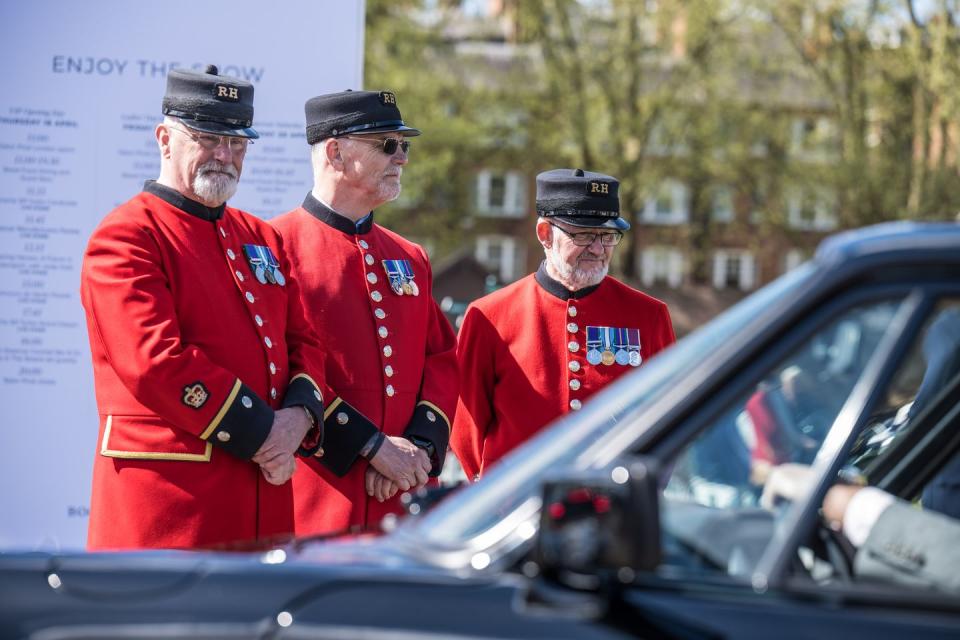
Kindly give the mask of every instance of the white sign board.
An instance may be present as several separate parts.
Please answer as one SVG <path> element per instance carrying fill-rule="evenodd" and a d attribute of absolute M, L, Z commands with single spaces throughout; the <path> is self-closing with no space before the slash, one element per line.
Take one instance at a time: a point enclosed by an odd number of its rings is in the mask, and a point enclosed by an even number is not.
<path fill-rule="evenodd" d="M 89 2 L 14 0 L 0 5 L 0 51 L 5 62 L 0 91 L 0 384 L 2 395 L 0 490 L 0 548 L 82 548 L 85 543 L 91 474 L 98 424 L 86 327 L 78 293 L 82 254 L 91 231 L 105 214 L 140 191 L 144 181 L 159 176 L 159 156 L 153 132 L 158 121 L 167 71 L 173 67 L 200 68 L 215 63 L 222 73 L 246 79 L 255 85 L 255 127 L 262 136 L 247 154 L 239 190 L 230 204 L 267 218 L 296 207 L 311 187 L 309 151 L 305 141 L 303 104 L 312 95 L 362 86 L 364 1 L 289 0 L 282 2 L 170 0 L 157 4 L 112 0 Z"/>

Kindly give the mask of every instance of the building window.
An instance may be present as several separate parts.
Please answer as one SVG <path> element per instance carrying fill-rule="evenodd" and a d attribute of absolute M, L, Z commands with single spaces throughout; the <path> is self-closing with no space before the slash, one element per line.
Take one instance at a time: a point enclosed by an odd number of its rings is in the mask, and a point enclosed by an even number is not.
<path fill-rule="evenodd" d="M 726 186 L 721 186 L 713 190 L 711 201 L 711 217 L 714 222 L 728 223 L 733 221 L 735 217 L 733 199 L 733 193 L 732 189 Z"/>
<path fill-rule="evenodd" d="M 477 175 L 477 210 L 481 215 L 497 217 L 523 217 L 526 212 L 526 184 L 523 176 L 520 172 L 510 171 L 501 173 L 484 170 Z"/>
<path fill-rule="evenodd" d="M 650 224 L 677 225 L 687 223 L 689 216 L 689 194 L 686 186 L 675 180 L 668 179 L 661 183 L 653 194 L 645 200 L 645 204 L 641 216 L 643 221 Z"/>
<path fill-rule="evenodd" d="M 834 211 L 835 207 L 833 199 L 822 190 L 794 188 L 787 194 L 788 224 L 791 229 L 810 231 L 830 231 L 836 229 L 837 221 Z"/>
<path fill-rule="evenodd" d="M 513 237 L 500 235 L 482 235 L 477 238 L 475 256 L 478 261 L 492 271 L 496 273 L 501 282 L 511 282 L 524 275 L 525 253 L 524 246 Z"/>
<path fill-rule="evenodd" d="M 793 270 L 802 264 L 806 260 L 806 256 L 804 252 L 798 249 L 791 249 L 784 255 L 784 273 Z"/>
<path fill-rule="evenodd" d="M 756 267 L 753 255 L 747 251 L 737 250 L 719 250 L 714 253 L 713 286 L 718 289 L 736 288 L 745 291 L 754 289 L 756 281 Z"/>
<path fill-rule="evenodd" d="M 640 275 L 643 285 L 648 287 L 658 284 L 665 284 L 673 288 L 679 287 L 683 281 L 685 264 L 683 255 L 680 251 L 668 247 L 656 246 L 651 246 L 643 249 L 640 255 Z"/>
<path fill-rule="evenodd" d="M 793 154 L 807 160 L 827 160 L 836 155 L 838 143 L 836 129 L 832 121 L 825 117 L 803 117 L 794 119 L 792 123 L 790 149 Z"/>

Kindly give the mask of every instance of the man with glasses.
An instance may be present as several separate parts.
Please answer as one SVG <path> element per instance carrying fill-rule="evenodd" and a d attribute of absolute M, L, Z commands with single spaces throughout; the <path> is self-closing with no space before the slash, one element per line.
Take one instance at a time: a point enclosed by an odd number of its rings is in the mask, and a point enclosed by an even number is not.
<path fill-rule="evenodd" d="M 310 146 L 315 185 L 300 207 L 273 220 L 299 278 L 309 318 L 328 351 L 326 380 L 338 395 L 330 401 L 324 423 L 325 454 L 299 462 L 303 469 L 293 478 L 297 533 L 307 534 L 377 527 L 386 514 L 400 512 L 398 492 L 418 488 L 440 473 L 446 453 L 457 392 L 455 335 L 432 296 L 432 270 L 424 249 L 374 222 L 374 209 L 398 197 L 410 147 L 407 138 L 421 133 L 404 123 L 392 92 L 348 91 L 314 97 L 306 103 L 306 137 Z"/>
<path fill-rule="evenodd" d="M 142 192 L 107 215 L 90 238 L 82 268 L 81 293 L 89 331 L 101 431 L 94 465 L 88 539 L 90 549 L 242 547 L 265 547 L 293 534 L 293 500 L 290 479 L 295 469 L 294 454 L 313 455 L 319 449 L 324 406 L 323 355 L 318 338 L 306 322 L 298 285 L 277 233 L 260 219 L 224 204 L 235 192 L 248 146 L 258 135 L 252 127 L 254 87 L 249 83 L 219 75 L 212 65 L 202 73 L 171 70 L 163 103 L 164 121 L 154 129 L 161 157 L 160 178 L 146 183 Z"/>
<path fill-rule="evenodd" d="M 667 305 L 606 275 L 614 250 L 630 226 L 619 214 L 618 181 L 611 176 L 581 170 L 557 169 L 537 175 L 537 236 L 547 257 L 536 273 L 470 304 L 459 333 L 458 360 L 462 384 L 450 443 L 469 478 L 478 478 L 495 462 L 560 415 L 580 409 L 585 401 L 602 387 L 635 368 L 675 340 Z"/>

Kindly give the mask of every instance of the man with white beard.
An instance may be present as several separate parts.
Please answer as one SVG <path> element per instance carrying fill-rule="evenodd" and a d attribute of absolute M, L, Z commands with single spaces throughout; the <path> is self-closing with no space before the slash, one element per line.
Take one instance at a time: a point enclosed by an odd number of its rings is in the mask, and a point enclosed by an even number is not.
<path fill-rule="evenodd" d="M 586 400 L 604 386 L 637 367 L 675 340 L 667 305 L 606 275 L 613 252 L 630 225 L 619 216 L 618 180 L 610 176 L 581 170 L 557 169 L 537 175 L 537 236 L 547 256 L 538 271 L 469 305 L 459 335 L 457 355 L 461 380 L 460 395 L 450 442 L 468 477 L 475 480 L 499 459 L 563 413 L 580 410 Z"/>
<path fill-rule="evenodd" d="M 252 126 L 254 89 L 250 83 L 218 75 L 216 67 L 208 66 L 204 72 L 170 71 L 163 103 L 164 121 L 154 129 L 161 157 L 160 178 L 146 183 L 142 192 L 107 215 L 89 239 L 81 275 L 81 294 L 89 332 L 100 421 L 88 530 L 89 549 L 242 547 L 259 549 L 289 538 L 294 532 L 292 489 L 288 481 L 296 468 L 294 454 L 313 456 L 321 447 L 323 399 L 330 395 L 323 382 L 325 353 L 305 318 L 298 286 L 278 234 L 264 221 L 224 204 L 235 192 L 250 140 L 259 136 Z"/>

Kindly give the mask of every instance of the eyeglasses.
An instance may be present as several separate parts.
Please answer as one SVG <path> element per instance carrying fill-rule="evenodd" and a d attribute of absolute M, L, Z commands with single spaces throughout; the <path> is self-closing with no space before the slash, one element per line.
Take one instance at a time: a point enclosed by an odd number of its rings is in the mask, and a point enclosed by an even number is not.
<path fill-rule="evenodd" d="M 583 247 L 590 246 L 599 237 L 602 246 L 615 246 L 623 239 L 623 233 L 618 231 L 598 233 L 584 232 L 580 232 L 572 233 L 549 221 L 550 225 L 562 232 L 570 238 L 574 245 Z"/>
<path fill-rule="evenodd" d="M 357 136 L 344 136 L 350 139 L 372 144 L 380 147 L 383 153 L 390 156 L 394 155 L 398 148 L 402 150 L 404 154 L 408 154 L 411 144 L 409 141 L 395 138 L 375 139 L 371 139 Z"/>
<path fill-rule="evenodd" d="M 184 134 L 191 138 L 192 141 L 198 144 L 205 150 L 210 151 L 217 149 L 222 144 L 227 144 L 232 153 L 241 153 L 245 151 L 249 145 L 255 144 L 248 138 L 207 134 L 196 134 L 186 130 L 171 126 L 169 128 Z"/>

